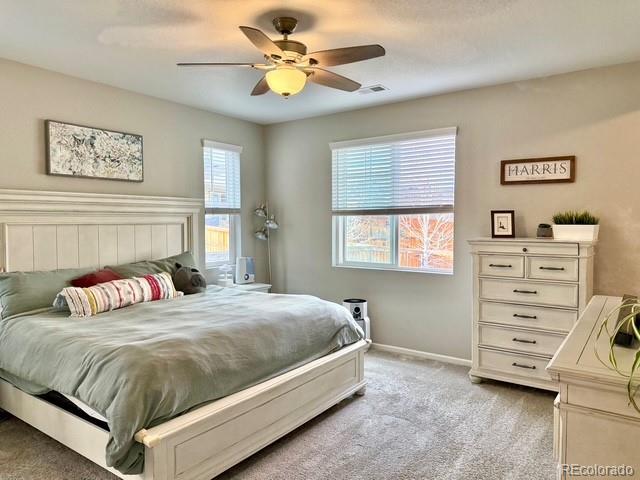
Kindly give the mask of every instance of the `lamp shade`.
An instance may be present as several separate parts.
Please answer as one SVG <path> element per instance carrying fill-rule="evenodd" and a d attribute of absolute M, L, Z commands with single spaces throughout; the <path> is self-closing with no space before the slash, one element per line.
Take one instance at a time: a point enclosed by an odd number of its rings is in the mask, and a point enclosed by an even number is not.
<path fill-rule="evenodd" d="M 269 229 L 278 229 L 279 226 L 275 219 L 275 216 L 271 214 L 270 218 L 265 221 L 265 226 Z"/>
<path fill-rule="evenodd" d="M 259 217 L 266 218 L 267 216 L 266 209 L 265 205 L 261 205 L 254 210 L 254 214 Z"/>
<path fill-rule="evenodd" d="M 254 233 L 255 238 L 259 239 L 260 240 L 267 240 L 268 236 L 267 230 L 264 228 L 259 230 Z"/>
<path fill-rule="evenodd" d="M 271 70 L 266 73 L 266 80 L 269 87 L 274 92 L 286 97 L 299 93 L 305 86 L 307 76 L 304 72 L 289 64 L 282 64 L 277 66 L 274 70 Z"/>

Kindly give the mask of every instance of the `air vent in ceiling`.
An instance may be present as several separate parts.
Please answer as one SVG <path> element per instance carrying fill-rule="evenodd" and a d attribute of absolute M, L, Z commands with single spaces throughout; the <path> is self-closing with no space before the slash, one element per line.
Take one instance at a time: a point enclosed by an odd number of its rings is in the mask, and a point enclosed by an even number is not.
<path fill-rule="evenodd" d="M 360 88 L 357 93 L 364 94 L 377 93 L 389 90 L 388 88 L 382 85 L 379 84 Z"/>

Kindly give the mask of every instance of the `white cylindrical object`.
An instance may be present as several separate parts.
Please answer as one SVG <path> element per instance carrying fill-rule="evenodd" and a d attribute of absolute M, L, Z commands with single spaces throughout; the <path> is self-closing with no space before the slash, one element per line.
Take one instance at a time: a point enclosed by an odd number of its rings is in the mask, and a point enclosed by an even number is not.
<path fill-rule="evenodd" d="M 355 320 L 366 318 L 368 314 L 367 311 L 367 300 L 358 298 L 351 298 L 343 300 L 343 305 L 349 310 Z"/>
<path fill-rule="evenodd" d="M 235 284 L 247 284 L 255 282 L 255 272 L 254 259 L 251 257 L 236 257 L 236 267 Z"/>

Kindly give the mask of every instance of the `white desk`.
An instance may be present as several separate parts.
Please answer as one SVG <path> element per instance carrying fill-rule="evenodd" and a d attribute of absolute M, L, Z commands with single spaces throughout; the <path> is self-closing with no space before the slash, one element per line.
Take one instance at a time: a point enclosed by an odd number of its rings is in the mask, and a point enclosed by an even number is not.
<path fill-rule="evenodd" d="M 640 443 L 640 413 L 630 405 L 627 396 L 627 379 L 600 363 L 595 353 L 596 345 L 601 358 L 608 359 L 608 337 L 604 334 L 596 341 L 599 327 L 605 316 L 621 303 L 621 297 L 594 296 L 590 303 L 547 367 L 548 374 L 559 382 L 559 395 L 555 402 L 554 429 L 554 456 L 558 464 L 597 465 L 628 465 L 634 468 L 635 475 L 627 477 L 598 475 L 587 478 L 629 478 L 640 479 L 640 456 L 638 450 Z M 635 351 L 623 347 L 615 347 L 620 370 L 628 373 Z M 563 472 L 559 467 L 557 479 L 580 478 Z"/>

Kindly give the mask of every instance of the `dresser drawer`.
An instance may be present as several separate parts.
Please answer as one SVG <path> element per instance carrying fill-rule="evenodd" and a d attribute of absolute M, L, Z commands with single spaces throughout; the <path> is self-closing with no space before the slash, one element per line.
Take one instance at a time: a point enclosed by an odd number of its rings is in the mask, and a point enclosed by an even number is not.
<path fill-rule="evenodd" d="M 478 243 L 475 250 L 480 254 L 484 253 L 509 254 L 520 254 L 558 256 L 577 256 L 579 253 L 579 246 L 577 243 L 548 241 L 542 242 L 532 242 L 504 241 L 496 240 L 484 243 Z"/>
<path fill-rule="evenodd" d="M 528 266 L 527 271 L 527 278 L 546 280 L 569 281 L 578 281 L 578 258 L 549 257 L 527 257 Z"/>
<path fill-rule="evenodd" d="M 633 417 L 640 420 L 640 413 L 630 403 L 627 394 L 626 385 L 614 386 L 599 385 L 594 382 L 588 385 L 572 384 L 570 382 L 567 386 L 567 394 L 568 404 L 600 411 L 608 412 L 629 417 Z"/>
<path fill-rule="evenodd" d="M 478 354 L 479 362 L 479 368 L 499 372 L 544 380 L 549 381 L 553 381 L 547 373 L 545 369 L 549 361 L 548 359 L 521 354 L 497 351 L 479 348 Z"/>
<path fill-rule="evenodd" d="M 547 329 L 568 332 L 577 320 L 578 315 L 577 311 L 563 310 L 546 307 L 538 307 L 519 305 L 489 302 L 480 302 L 479 307 L 479 322 L 483 323 L 493 323 L 539 329 Z"/>
<path fill-rule="evenodd" d="M 546 305 L 564 307 L 577 307 L 578 295 L 578 285 L 564 284 L 551 284 L 521 281 L 483 278 L 479 279 L 480 285 L 480 298 L 488 300 L 509 301 L 513 302 Z"/>
<path fill-rule="evenodd" d="M 509 349 L 522 352 L 548 356 L 549 358 L 554 355 L 566 336 L 562 335 L 510 328 L 485 325 L 479 325 L 479 344 L 485 346 Z"/>
<path fill-rule="evenodd" d="M 487 255 L 479 255 L 479 274 L 481 275 L 520 278 L 524 278 L 524 256 Z"/>

